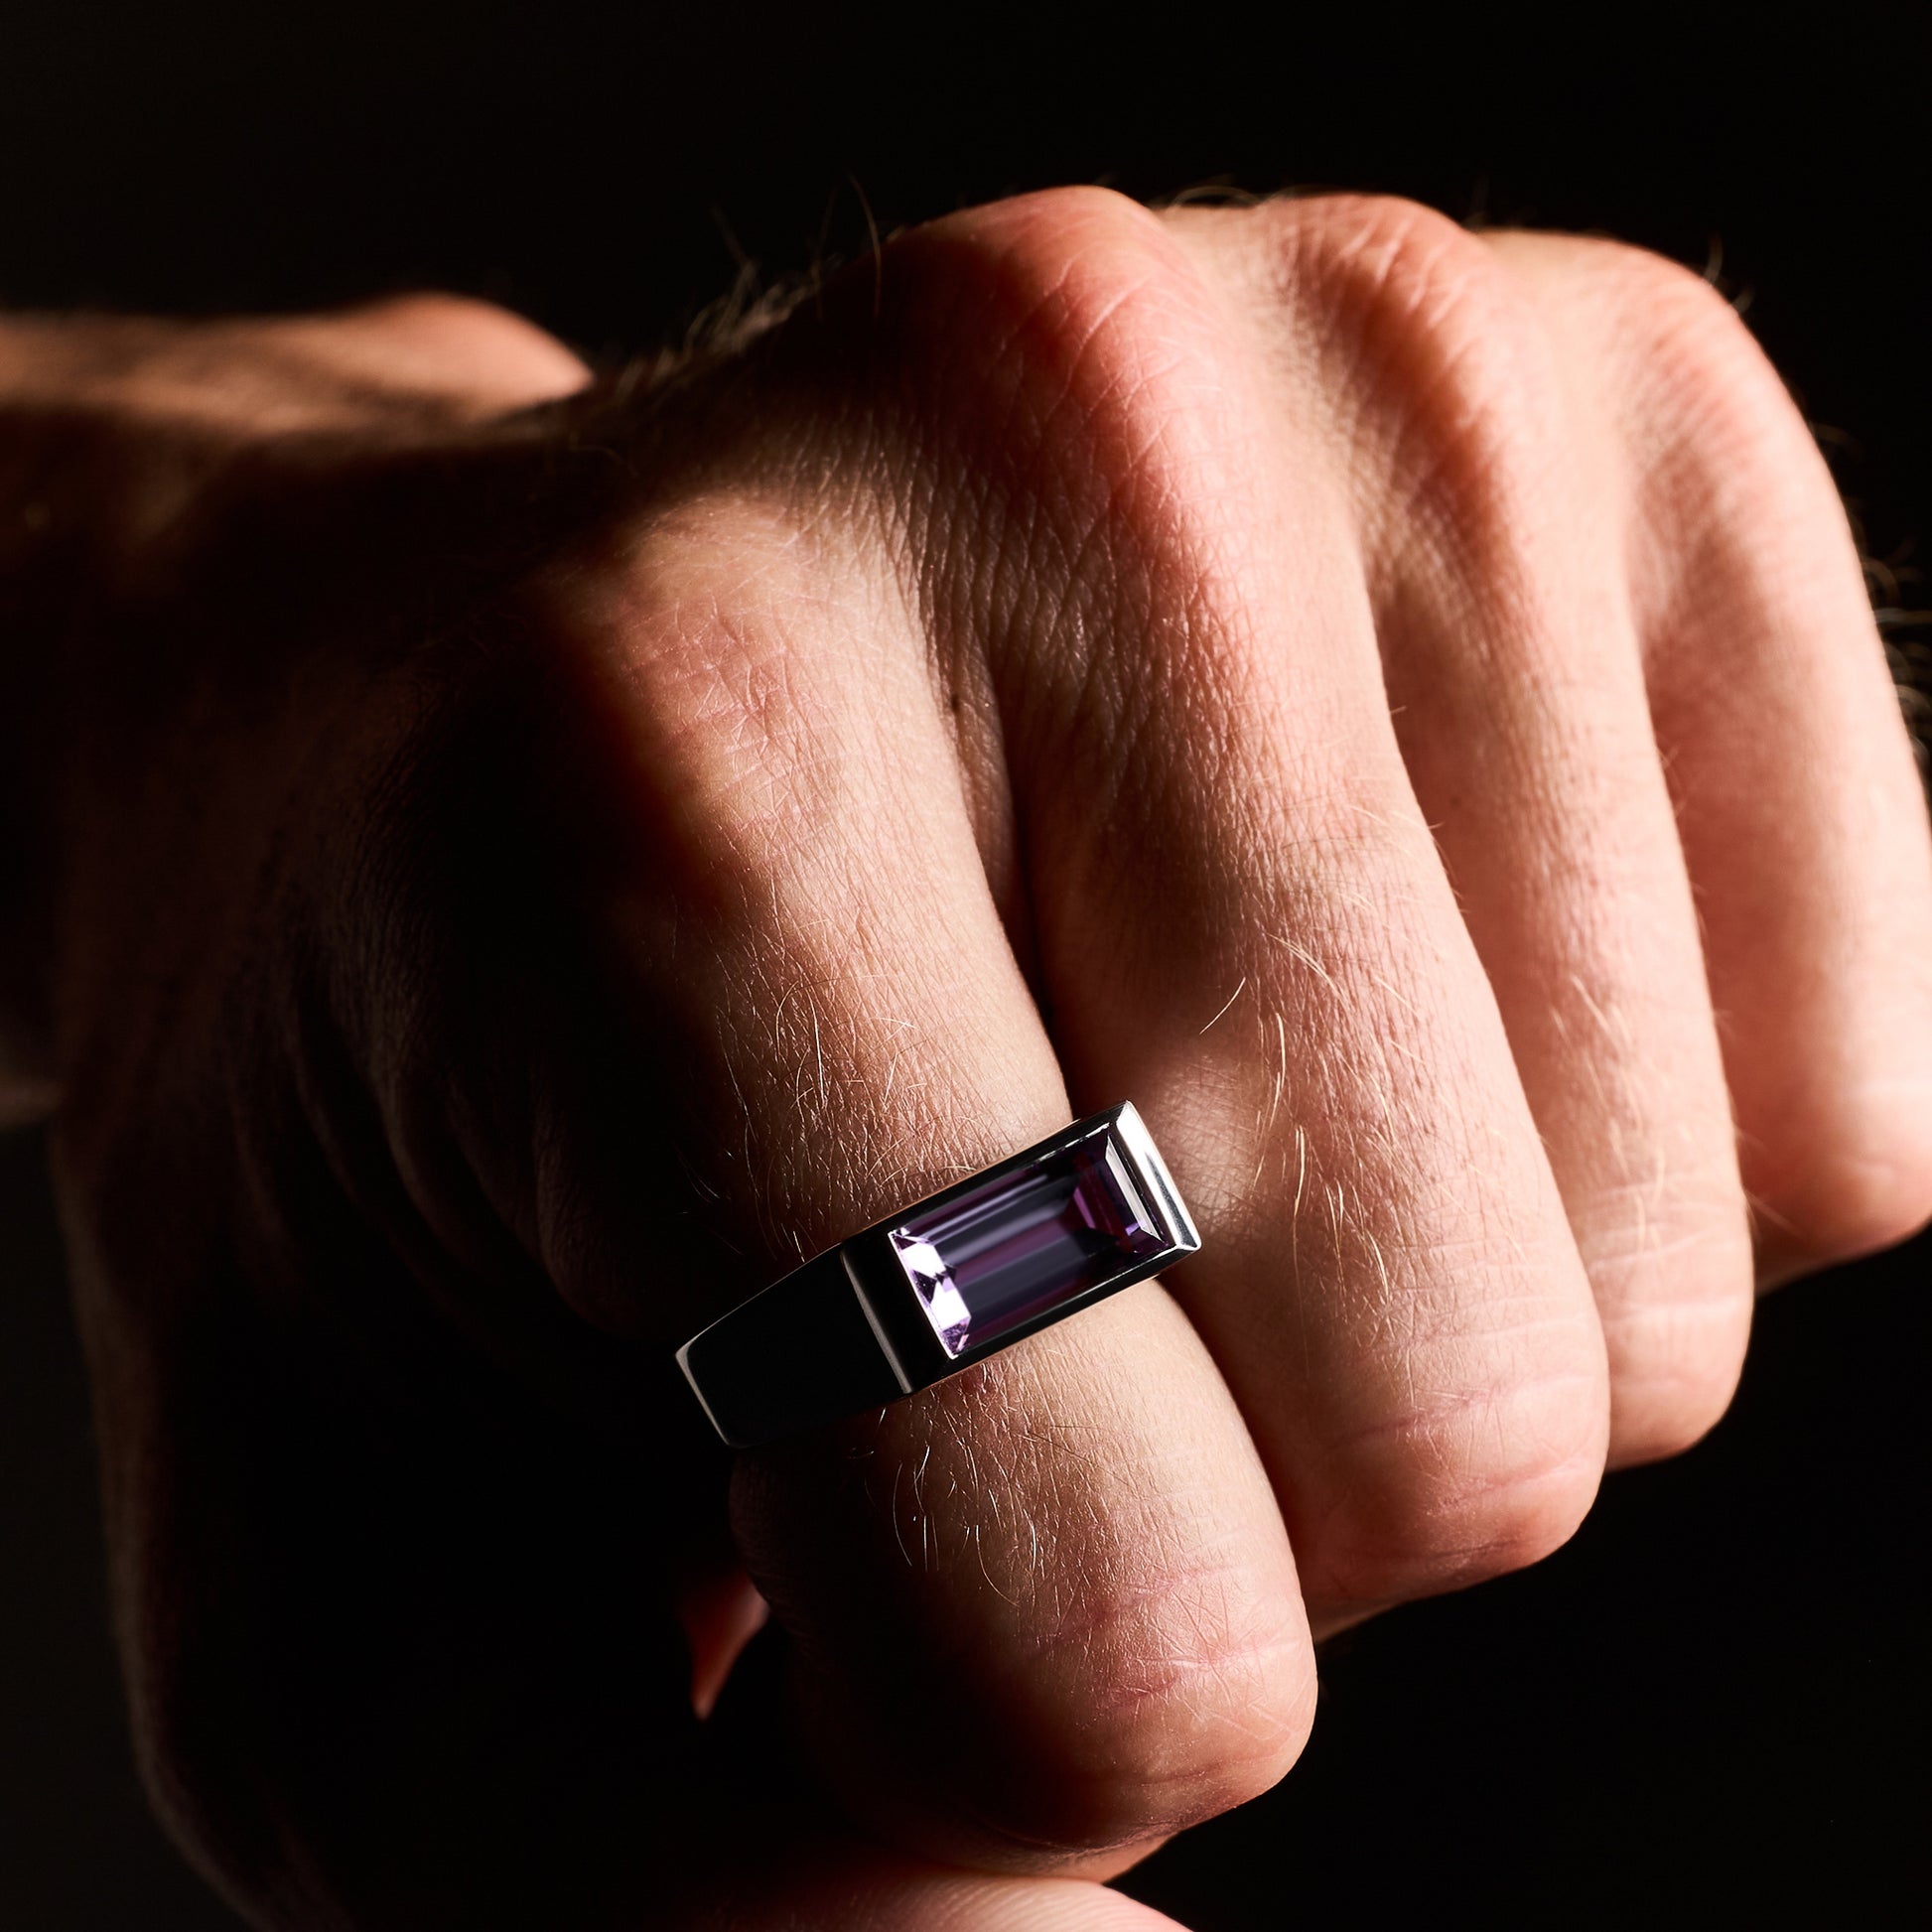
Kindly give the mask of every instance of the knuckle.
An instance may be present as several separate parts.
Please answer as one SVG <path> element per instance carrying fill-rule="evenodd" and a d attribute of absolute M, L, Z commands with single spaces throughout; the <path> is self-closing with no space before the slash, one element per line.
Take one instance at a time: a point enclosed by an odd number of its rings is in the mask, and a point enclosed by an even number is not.
<path fill-rule="evenodd" d="M 1268 484 L 1256 438 L 1258 373 L 1212 277 L 1173 230 L 1142 207 L 1103 190 L 1060 190 L 975 209 L 907 236 L 902 286 L 892 302 L 918 465 L 943 452 L 918 539 L 941 594 L 1028 617 L 1024 625 L 995 624 L 997 652 L 1024 638 L 1029 729 L 1071 748 L 1098 760 L 1105 783 L 1131 762 L 1131 727 L 1102 744 L 1093 717 L 1147 716 L 1155 700 L 1187 702 L 1200 730 L 1215 730 L 1208 690 L 1246 669 L 1257 640 L 1237 582 L 1250 562 L 1249 539 L 1225 507 Z M 961 544 L 969 519 L 956 515 L 961 478 L 974 479 L 976 544 Z M 1050 597 L 1041 599 L 1041 557 L 1051 558 Z"/>
<path fill-rule="evenodd" d="M 901 292 L 894 314 L 921 354 L 957 370 L 961 347 L 968 347 L 968 366 L 984 376 L 1018 375 L 1035 405 L 1042 384 L 1103 395 L 1116 388 L 1139 389 L 1185 306 L 1201 307 L 1204 296 L 1181 249 L 1147 209 L 1110 190 L 1079 188 L 1044 191 L 976 208 L 913 231 L 894 246 L 892 266 Z"/>
<path fill-rule="evenodd" d="M 1610 1379 L 1610 1461 L 1613 1467 L 1666 1457 L 1692 1447 L 1724 1416 L 1735 1391 L 1748 1339 L 1752 1305 L 1752 1259 L 1744 1200 L 1735 1181 L 1660 1203 L 1652 1186 L 1627 1188 L 1616 1202 L 1615 1219 L 1580 1233 L 1603 1329 Z"/>
<path fill-rule="evenodd" d="M 1560 1371 L 1439 1397 L 1378 1428 L 1372 1441 L 1354 1446 L 1366 1464 L 1345 1493 L 1322 1541 L 1322 1566 L 1311 1587 L 1327 1605 L 1373 1607 L 1454 1588 L 1527 1567 L 1560 1547 L 1576 1532 L 1593 1501 L 1604 1463 L 1605 1400 L 1599 1376 Z"/>
<path fill-rule="evenodd" d="M 1420 205 L 1391 198 L 1337 197 L 1281 205 L 1276 238 L 1278 289 L 1334 346 L 1408 386 L 1430 375 L 1453 383 L 1465 358 L 1473 376 L 1490 369 L 1483 348 L 1494 329 L 1515 337 L 1535 314 L 1490 250 L 1459 224 Z"/>
<path fill-rule="evenodd" d="M 1586 316 L 1607 341 L 1637 346 L 1646 357 L 1665 345 L 1677 345 L 1685 360 L 1724 363 L 1739 355 L 1762 367 L 1764 356 L 1732 304 L 1707 274 L 1645 248 L 1609 237 L 1508 233 L 1500 237 L 1506 261 L 1516 261 L 1536 281 L 1552 281 L 1573 311 Z"/>
<path fill-rule="evenodd" d="M 1619 1318 L 1605 1318 L 1605 1335 L 1611 1368 L 1610 1465 L 1619 1467 L 1669 1457 L 1692 1448 L 1724 1417 L 1735 1393 L 1749 1332 L 1752 1303 L 1747 1277 L 1739 1292 L 1684 1294 L 1651 1303 Z"/>
<path fill-rule="evenodd" d="M 1074 1700 L 1080 1719 L 1051 1726 L 1051 1742 L 1029 1750 L 1025 1774 L 1000 1778 L 995 1829 L 1036 1845 L 1094 1851 L 1171 1835 L 1256 1797 L 1280 1781 L 1300 1755 L 1311 1725 L 1315 1689 L 1312 1655 L 1301 1622 L 1253 1599 L 1238 1570 L 1177 1575 L 1133 1597 L 1089 1610 L 1043 1642 L 1038 1662 L 1055 1676 L 1054 1701 Z"/>
<path fill-rule="evenodd" d="M 1256 212 L 1268 224 L 1289 287 L 1321 289 L 1361 310 L 1388 310 L 1406 317 L 1426 316 L 1436 302 L 1471 286 L 1501 285 L 1490 251 L 1462 225 L 1420 203 L 1393 196 L 1337 195 L 1272 202 Z"/>
<path fill-rule="evenodd" d="M 1600 298 L 1601 312 L 1614 317 L 1619 325 L 1641 324 L 1643 340 L 1654 348 L 1671 345 L 1684 362 L 1708 369 L 1726 370 L 1739 361 L 1768 371 L 1768 365 L 1735 307 L 1706 275 L 1646 249 L 1605 238 L 1574 243 Z"/>
<path fill-rule="evenodd" d="M 1356 449 L 1371 452 L 1368 527 L 1398 534 L 1424 519 L 1508 548 L 1526 497 L 1567 448 L 1569 408 L 1545 320 L 1529 293 L 1477 236 L 1434 210 L 1395 199 L 1339 197 L 1282 206 L 1277 240 L 1279 295 L 1311 342 L 1326 407 L 1346 412 L 1331 428 Z"/>
<path fill-rule="evenodd" d="M 1027 265 L 1045 280 L 1056 280 L 1068 261 L 1097 248 L 1105 252 L 1110 246 L 1145 247 L 1158 241 L 1162 224 L 1139 203 L 1110 189 L 1070 185 L 1015 196 L 948 215 L 912 231 L 897 245 L 912 249 L 935 244 L 962 244 L 1001 279 L 1012 264 Z"/>
<path fill-rule="evenodd" d="M 1830 1114 L 1799 1126 L 1785 1125 L 1775 1173 L 1753 1177 L 1759 1210 L 1760 1268 L 1769 1281 L 1882 1250 L 1918 1234 L 1932 1219 L 1932 1084 L 1898 1082 L 1867 1086 L 1841 1098 Z"/>
<path fill-rule="evenodd" d="M 929 443 L 964 451 L 992 477 L 1010 478 L 1019 499 L 1050 477 L 1049 516 L 1083 532 L 1126 515 L 1137 485 L 1152 481 L 1156 502 L 1188 471 L 1211 461 L 1230 417 L 1228 358 L 1215 352 L 1223 324 L 1209 290 L 1176 238 L 1142 207 L 1106 190 L 1055 190 L 969 211 L 906 236 L 890 278 L 898 350 L 912 378 L 909 407 Z M 1130 511 L 1137 525 L 1152 528 L 1161 513 L 1152 505 Z"/>
<path fill-rule="evenodd" d="M 1703 274 L 1639 248 L 1597 240 L 1583 246 L 1599 329 L 1610 331 L 1622 394 L 1618 405 L 1631 431 L 1639 462 L 1676 516 L 1708 497 L 1720 509 L 1739 487 L 1763 496 L 1767 490 L 1788 488 L 1794 477 L 1814 490 L 1818 459 L 1811 435 L 1786 385 L 1730 301 Z"/>

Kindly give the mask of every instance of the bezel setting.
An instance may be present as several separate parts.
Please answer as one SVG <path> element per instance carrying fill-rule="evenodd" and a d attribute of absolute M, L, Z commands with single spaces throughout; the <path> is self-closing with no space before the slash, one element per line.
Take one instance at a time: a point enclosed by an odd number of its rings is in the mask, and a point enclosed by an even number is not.
<path fill-rule="evenodd" d="M 1199 1236 L 1165 1164 L 1133 1103 L 1123 1103 L 1073 1125 L 993 1167 L 982 1171 L 850 1238 L 842 1251 L 855 1291 L 886 1355 L 908 1392 L 961 1371 L 1076 1311 L 1152 1276 L 1200 1247 Z M 969 1335 L 956 1351 L 947 1346 L 913 1284 L 895 1238 L 905 1230 L 943 1219 L 947 1210 L 973 1194 L 997 1192 L 1003 1184 L 1050 1168 L 1060 1158 L 1093 1147 L 1117 1157 L 1132 1193 L 1148 1212 L 1153 1245 L 1086 1280 L 1040 1296 L 1031 1311 L 1003 1319 L 985 1339 Z"/>
<path fill-rule="evenodd" d="M 964 1371 L 1039 1330 L 1160 1272 L 1199 1247 L 1200 1237 L 1137 1109 L 1124 1103 L 1082 1120 L 827 1249 L 710 1324 L 675 1352 L 681 1371 L 722 1441 L 748 1449 L 886 1404 Z"/>

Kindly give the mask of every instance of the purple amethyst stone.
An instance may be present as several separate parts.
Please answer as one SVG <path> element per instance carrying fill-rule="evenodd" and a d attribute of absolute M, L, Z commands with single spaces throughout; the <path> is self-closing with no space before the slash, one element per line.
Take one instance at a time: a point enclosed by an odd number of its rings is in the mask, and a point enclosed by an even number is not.
<path fill-rule="evenodd" d="M 996 1340 L 1030 1318 L 1084 1293 L 1168 1246 L 1170 1237 L 1149 1206 L 1109 1130 L 1104 1130 L 988 1181 L 889 1232 L 891 1244 L 948 1357 Z"/>

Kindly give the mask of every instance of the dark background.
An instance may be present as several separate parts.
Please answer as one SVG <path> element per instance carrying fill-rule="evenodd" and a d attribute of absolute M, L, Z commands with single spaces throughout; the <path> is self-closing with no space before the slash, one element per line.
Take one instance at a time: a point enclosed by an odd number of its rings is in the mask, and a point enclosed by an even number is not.
<path fill-rule="evenodd" d="M 1897 603 L 1920 605 L 1910 545 L 1932 529 L 1932 173 L 1926 125 L 1932 10 L 1874 4 L 1407 14 L 1366 8 L 1184 9 L 1136 27 L 1118 9 L 1026 14 L 338 4 L 135 6 L 119 0 L 0 10 L 0 302 L 176 309 L 312 304 L 412 285 L 458 286 L 519 306 L 601 357 L 675 336 L 749 264 L 774 275 L 860 251 L 868 233 L 1021 188 L 1083 179 L 1159 196 L 1205 184 L 1383 188 L 1470 217 L 1610 231 L 1721 273 L 1827 437 L 1873 554 L 1903 568 Z M 1316 1742 L 1284 1788 L 1155 1858 L 1131 1885 L 1203 1932 L 1298 1926 L 1605 1926 L 1916 1920 L 1926 1902 L 1925 1426 L 1932 1247 L 1926 1243 L 1784 1293 L 1765 1308 L 1738 1407 L 1710 1442 L 1674 1465 L 1617 1476 L 1574 1545 L 1529 1575 L 1383 1619 L 1327 1660 Z M 93 1524 L 83 1392 L 36 1136 L 0 1141 L 0 1926 L 31 1932 L 194 1932 L 232 1924 L 176 1863 L 141 1810 L 122 1735 Z"/>

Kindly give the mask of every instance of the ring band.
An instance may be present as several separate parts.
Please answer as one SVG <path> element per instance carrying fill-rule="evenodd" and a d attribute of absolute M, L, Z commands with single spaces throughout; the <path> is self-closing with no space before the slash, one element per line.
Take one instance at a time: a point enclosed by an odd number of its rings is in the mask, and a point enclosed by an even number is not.
<path fill-rule="evenodd" d="M 1200 1247 L 1198 1234 L 1136 1108 L 1125 1102 L 1080 1122 L 827 1250 L 709 1325 L 676 1352 L 680 1366 L 721 1439 L 734 1448 L 752 1447 L 894 1401 L 966 1369 L 1045 1326 L 1154 1274 Z"/>

